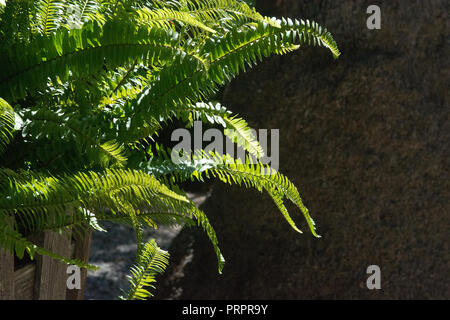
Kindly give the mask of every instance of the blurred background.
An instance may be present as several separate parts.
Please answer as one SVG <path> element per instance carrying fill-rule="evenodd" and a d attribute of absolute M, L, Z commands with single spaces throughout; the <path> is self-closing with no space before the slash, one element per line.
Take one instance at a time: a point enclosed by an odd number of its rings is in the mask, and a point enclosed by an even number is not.
<path fill-rule="evenodd" d="M 170 267 L 158 282 L 156 299 L 450 299 L 450 261 L 448 242 L 450 233 L 449 142 L 450 134 L 449 83 L 449 0 L 352 1 L 316 0 L 256 0 L 257 10 L 266 15 L 302 18 L 317 21 L 332 33 L 343 54 L 336 62 L 324 48 L 304 48 L 288 55 L 272 57 L 236 79 L 223 91 L 223 102 L 229 109 L 245 118 L 253 128 L 280 129 L 280 170 L 296 185 L 318 228 L 320 239 L 311 236 L 300 212 L 292 207 L 287 207 L 304 234 L 294 232 L 280 214 L 269 196 L 250 189 L 244 190 L 217 182 L 212 185 L 209 198 L 204 190 L 194 190 L 217 233 L 220 246 L 227 262 L 222 275 L 217 275 L 217 264 L 213 249 L 205 234 L 192 229 L 156 233 L 171 253 Z M 103 274 L 89 274 L 85 298 L 112 299 L 120 293 L 111 278 L 123 279 L 134 258 L 128 260 L 115 251 L 119 246 L 123 252 L 136 249 L 119 242 L 121 237 L 109 236 L 104 240 L 96 233 L 93 240 L 91 262 L 111 265 Z M 368 265 L 378 265 L 381 270 L 381 290 L 369 290 L 366 285 Z M 367 6 L 377 4 L 381 10 L 381 30 L 367 29 Z M 97 250 L 105 250 L 106 240 L 111 247 L 110 260 Z"/>

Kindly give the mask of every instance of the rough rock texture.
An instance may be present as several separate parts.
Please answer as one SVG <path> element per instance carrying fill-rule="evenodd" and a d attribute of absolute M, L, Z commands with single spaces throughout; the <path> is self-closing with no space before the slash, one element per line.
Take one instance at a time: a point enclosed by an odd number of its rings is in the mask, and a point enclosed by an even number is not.
<path fill-rule="evenodd" d="M 217 184 L 211 197 L 203 206 L 216 230 L 227 263 L 223 275 L 219 276 L 213 250 L 204 234 L 182 231 L 172 246 L 172 267 L 160 285 L 157 298 L 204 299 L 307 299 L 330 298 L 393 299 L 450 298 L 450 264 L 448 243 L 450 226 L 449 149 L 450 127 L 449 90 L 449 34 L 448 15 L 450 3 L 446 0 L 377 1 L 382 13 L 382 30 L 367 30 L 366 25 L 366 8 L 374 1 L 274 0 L 259 2 L 260 10 L 268 15 L 310 18 L 325 26 L 332 32 L 342 51 L 341 59 L 334 61 L 325 49 L 314 48 L 270 59 L 237 79 L 226 89 L 224 101 L 229 108 L 245 117 L 253 128 L 280 128 L 280 170 L 295 183 L 317 224 L 321 239 L 314 238 L 307 230 L 306 224 L 295 207 L 287 207 L 305 233 L 299 236 L 286 223 L 270 198 L 255 191 Z M 367 267 L 373 264 L 381 266 L 381 290 L 366 289 Z"/>

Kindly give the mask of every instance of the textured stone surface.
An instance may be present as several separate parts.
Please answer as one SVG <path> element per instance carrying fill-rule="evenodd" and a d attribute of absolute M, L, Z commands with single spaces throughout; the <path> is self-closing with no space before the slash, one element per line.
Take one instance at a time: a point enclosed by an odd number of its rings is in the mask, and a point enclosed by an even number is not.
<path fill-rule="evenodd" d="M 260 10 L 269 15 L 280 15 L 314 19 L 332 32 L 342 51 L 341 59 L 334 61 L 326 50 L 315 48 L 269 59 L 232 83 L 225 92 L 224 102 L 232 110 L 245 117 L 253 128 L 280 128 L 280 170 L 296 184 L 317 225 L 321 239 L 316 239 L 309 233 L 302 217 L 292 206 L 288 208 L 305 233 L 299 236 L 288 226 L 269 197 L 254 191 L 217 184 L 211 197 L 203 206 L 216 229 L 223 253 L 227 261 L 223 275 L 219 276 L 213 251 L 205 234 L 182 231 L 172 246 L 172 266 L 161 283 L 158 298 L 210 299 L 234 298 L 312 299 L 323 298 L 450 298 L 449 272 L 450 266 L 448 242 L 450 226 L 449 149 L 450 128 L 449 97 L 449 1 L 377 1 L 382 13 L 382 30 L 366 29 L 366 9 L 373 1 L 306 1 L 259 1 Z M 366 268 L 372 264 L 381 266 L 381 290 L 367 290 L 366 285 Z"/>

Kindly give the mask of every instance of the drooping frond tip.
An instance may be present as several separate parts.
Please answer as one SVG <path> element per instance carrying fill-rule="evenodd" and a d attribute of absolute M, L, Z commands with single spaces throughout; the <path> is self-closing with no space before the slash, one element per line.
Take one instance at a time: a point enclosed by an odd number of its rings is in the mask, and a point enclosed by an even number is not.
<path fill-rule="evenodd" d="M 147 289 L 155 289 L 154 284 L 156 281 L 156 276 L 164 272 L 168 264 L 169 254 L 158 247 L 154 239 L 152 239 L 144 245 L 142 252 L 137 262 L 131 269 L 131 275 L 128 276 L 130 287 L 128 292 L 120 298 L 124 300 L 144 300 L 152 296 L 152 293 Z"/>

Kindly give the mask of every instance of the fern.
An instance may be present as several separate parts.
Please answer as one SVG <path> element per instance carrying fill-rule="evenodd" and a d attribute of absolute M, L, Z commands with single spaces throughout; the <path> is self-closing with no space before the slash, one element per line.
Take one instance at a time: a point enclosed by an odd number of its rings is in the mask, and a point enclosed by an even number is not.
<path fill-rule="evenodd" d="M 287 198 L 300 209 L 308 224 L 309 228 L 314 236 L 320 237 L 316 232 L 315 224 L 309 213 L 308 209 L 304 205 L 297 189 L 293 183 L 285 176 L 268 165 L 264 165 L 258 161 L 253 161 L 248 157 L 245 162 L 233 159 L 226 155 L 221 156 L 213 153 L 207 154 L 202 150 L 184 162 L 175 164 L 169 159 L 167 151 L 149 162 L 146 167 L 142 166 L 141 170 L 146 170 L 151 174 L 157 176 L 164 176 L 173 182 L 177 181 L 182 182 L 187 180 L 196 181 L 205 181 L 205 179 L 216 178 L 225 183 L 230 184 L 237 184 L 255 188 L 259 191 L 267 191 L 286 220 L 295 230 L 301 233 L 290 216 L 286 208 L 283 203 L 283 198 Z"/>
<path fill-rule="evenodd" d="M 215 177 L 226 184 L 236 184 L 267 192 L 284 218 L 294 230 L 301 232 L 285 206 L 286 200 L 294 204 L 303 215 L 312 234 L 318 237 L 314 223 L 295 186 L 287 177 L 260 162 L 263 151 L 247 122 L 216 101 L 220 87 L 272 54 L 286 54 L 307 45 L 325 47 L 336 58 L 341 54 L 330 33 L 315 22 L 264 17 L 243 1 L 233 0 L 110 1 L 106 0 L 38 0 L 34 1 L 9 1 L 0 6 L 0 57 L 2 61 L 0 83 L 0 246 L 21 258 L 26 252 L 32 257 L 36 254 L 49 256 L 60 261 L 92 269 L 96 267 L 71 258 L 62 256 L 38 246 L 28 239 L 31 234 L 45 230 L 61 231 L 68 230 L 77 235 L 87 228 L 101 230 L 102 220 L 131 225 L 136 231 L 137 252 L 136 264 L 131 273 L 130 291 L 121 298 L 142 299 L 152 296 L 146 288 L 154 285 L 155 276 L 163 271 L 167 265 L 168 254 L 159 249 L 154 241 L 145 243 L 142 229 L 179 224 L 200 227 L 208 237 L 217 256 L 218 272 L 222 272 L 225 260 L 221 253 L 217 236 L 206 214 L 195 206 L 178 186 L 185 181 L 204 181 Z M 231 159 L 229 155 L 209 154 L 202 150 L 178 163 L 171 161 L 171 151 L 161 145 L 157 134 L 176 118 L 190 127 L 196 121 L 219 126 L 230 140 L 249 154 L 243 161 Z"/>

